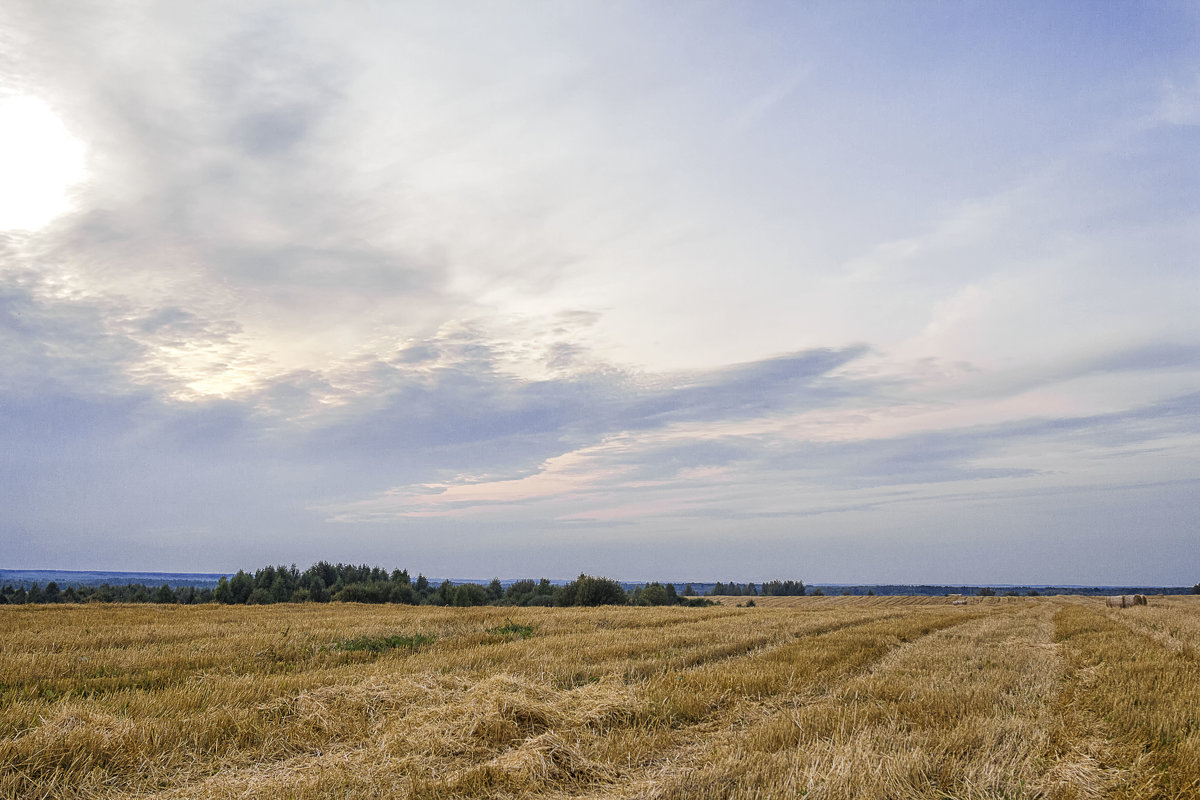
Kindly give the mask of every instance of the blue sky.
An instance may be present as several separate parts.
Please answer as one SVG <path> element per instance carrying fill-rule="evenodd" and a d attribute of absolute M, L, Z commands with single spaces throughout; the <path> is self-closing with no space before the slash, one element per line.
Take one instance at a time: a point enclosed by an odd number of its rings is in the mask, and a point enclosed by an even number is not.
<path fill-rule="evenodd" d="M 1200 14 L 1193 3 L 394 3 L 17 3 L 0 10 L 0 557 L 5 567 L 214 571 L 323 559 L 405 566 L 439 576 L 568 577 L 582 571 L 639 579 L 1191 584 L 1200 579 L 1200 191 Z"/>

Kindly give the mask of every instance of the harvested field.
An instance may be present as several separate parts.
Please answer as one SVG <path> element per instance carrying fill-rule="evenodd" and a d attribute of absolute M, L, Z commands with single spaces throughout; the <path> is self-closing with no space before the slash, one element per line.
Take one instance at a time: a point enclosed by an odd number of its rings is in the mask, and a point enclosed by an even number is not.
<path fill-rule="evenodd" d="M 230 798 L 234 797 L 757 798 L 1179 798 L 1200 796 L 1200 597 L 1151 598 L 1149 606 L 1112 610 L 1099 598 L 991 598 L 956 607 L 946 598 L 757 598 L 757 608 L 711 608 L 455 609 L 347 605 L 213 606 L 52 606 L 0 607 L 0 798 Z"/>

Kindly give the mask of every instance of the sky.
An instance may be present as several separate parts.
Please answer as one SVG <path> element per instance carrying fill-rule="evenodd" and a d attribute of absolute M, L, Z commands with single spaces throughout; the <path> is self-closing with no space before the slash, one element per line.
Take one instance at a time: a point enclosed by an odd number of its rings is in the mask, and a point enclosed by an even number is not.
<path fill-rule="evenodd" d="M 214 572 L 322 560 L 377 564 L 442 577 L 570 577 L 584 571 L 623 579 L 1192 585 L 1200 575 L 1200 9 L 1194 3 L 994 2 L 365 2 L 8 0 L 0 8 L 0 567 Z"/>

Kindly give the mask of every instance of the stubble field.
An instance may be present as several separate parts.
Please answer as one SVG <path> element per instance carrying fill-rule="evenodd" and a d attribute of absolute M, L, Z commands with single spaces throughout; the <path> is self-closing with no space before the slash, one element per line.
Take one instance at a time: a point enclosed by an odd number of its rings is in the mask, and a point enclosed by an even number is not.
<path fill-rule="evenodd" d="M 1200 798 L 1200 598 L 1152 598 L 1150 607 L 1111 609 L 1086 598 L 994 598 L 954 607 L 946 599 L 810 598 L 771 608 L 446 609 L 332 604 L 253 607 L 57 606 L 0 607 L 0 798 L 463 797 L 532 798 Z"/>

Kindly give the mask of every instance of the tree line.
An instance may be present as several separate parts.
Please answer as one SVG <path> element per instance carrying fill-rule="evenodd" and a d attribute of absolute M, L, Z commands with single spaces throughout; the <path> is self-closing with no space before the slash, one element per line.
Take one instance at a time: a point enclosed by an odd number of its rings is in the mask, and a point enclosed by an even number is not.
<path fill-rule="evenodd" d="M 757 586 L 752 582 L 741 584 L 734 582 L 727 583 L 717 582 L 706 595 L 712 596 L 806 596 L 807 589 L 802 581 L 784 580 L 773 580 Z M 692 595 L 690 583 L 684 593 Z"/>
<path fill-rule="evenodd" d="M 407 570 L 387 570 L 366 565 L 334 564 L 322 561 L 301 572 L 296 566 L 268 566 L 250 573 L 240 570 L 230 578 L 221 577 L 214 588 L 171 587 L 167 582 L 156 588 L 140 584 L 59 587 L 53 580 L 41 588 L 35 583 L 28 589 L 7 585 L 0 589 L 0 604 L 104 602 L 194 604 L 211 603 L 257 605 L 312 602 L 348 602 L 451 606 L 503 605 L 507 606 L 706 605 L 712 601 L 681 596 L 673 583 L 652 582 L 626 591 L 617 580 L 583 574 L 565 585 L 555 585 L 547 578 L 518 580 L 505 588 L 497 578 L 487 584 L 442 582 L 436 586 L 420 573 L 413 580 Z"/>

